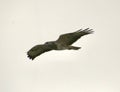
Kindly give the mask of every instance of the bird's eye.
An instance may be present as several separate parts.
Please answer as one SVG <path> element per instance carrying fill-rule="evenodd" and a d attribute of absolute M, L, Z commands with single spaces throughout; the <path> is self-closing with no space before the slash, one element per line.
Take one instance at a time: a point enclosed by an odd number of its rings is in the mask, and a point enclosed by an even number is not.
<path fill-rule="evenodd" d="M 47 41 L 45 44 L 49 44 Z"/>

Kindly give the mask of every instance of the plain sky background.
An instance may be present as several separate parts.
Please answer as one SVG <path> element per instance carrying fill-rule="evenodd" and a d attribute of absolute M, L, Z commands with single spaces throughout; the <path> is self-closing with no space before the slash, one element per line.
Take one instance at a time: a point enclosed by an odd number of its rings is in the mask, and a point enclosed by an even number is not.
<path fill-rule="evenodd" d="M 120 92 L 120 0 L 0 0 L 0 50 L 1 54 L 0 55 L 0 92 Z M 35 45 L 49 41 L 56 40 L 60 34 L 72 32 L 77 30 L 81 28 L 86 28 L 88 27 L 94 29 L 95 33 L 87 36 L 82 37 L 81 39 L 77 41 L 74 45 L 83 47 L 81 50 L 75 51 L 52 51 L 44 54 L 38 57 L 34 61 L 28 60 L 26 53 L 29 49 Z"/>

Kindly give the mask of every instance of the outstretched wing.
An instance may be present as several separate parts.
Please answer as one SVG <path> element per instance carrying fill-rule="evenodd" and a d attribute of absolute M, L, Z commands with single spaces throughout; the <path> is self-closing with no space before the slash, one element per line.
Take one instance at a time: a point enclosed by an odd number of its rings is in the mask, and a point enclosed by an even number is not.
<path fill-rule="evenodd" d="M 37 45 L 30 49 L 27 53 L 28 57 L 33 60 L 35 58 L 43 53 L 47 52 L 51 50 L 53 50 L 51 46 L 44 44 L 42 45 Z"/>
<path fill-rule="evenodd" d="M 71 45 L 72 44 L 80 38 L 85 35 L 93 33 L 92 29 L 87 28 L 83 30 L 81 29 L 75 32 L 64 34 L 60 35 L 58 39 L 56 41 L 57 43 L 65 45 Z"/>

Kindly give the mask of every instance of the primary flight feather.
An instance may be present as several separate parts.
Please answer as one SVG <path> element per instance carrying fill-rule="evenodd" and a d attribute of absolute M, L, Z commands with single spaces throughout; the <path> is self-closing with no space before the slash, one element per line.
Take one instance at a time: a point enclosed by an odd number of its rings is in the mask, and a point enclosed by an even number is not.
<path fill-rule="evenodd" d="M 53 41 L 47 42 L 43 44 L 37 45 L 30 49 L 27 53 L 28 57 L 33 60 L 33 59 L 42 54 L 49 51 L 54 50 L 67 50 L 65 49 L 70 50 L 77 50 L 81 48 L 81 47 L 72 46 L 73 43 L 83 36 L 89 34 L 93 33 L 92 29 L 87 28 L 83 30 L 81 29 L 71 33 L 68 33 L 60 35 L 59 38 L 55 41 Z"/>

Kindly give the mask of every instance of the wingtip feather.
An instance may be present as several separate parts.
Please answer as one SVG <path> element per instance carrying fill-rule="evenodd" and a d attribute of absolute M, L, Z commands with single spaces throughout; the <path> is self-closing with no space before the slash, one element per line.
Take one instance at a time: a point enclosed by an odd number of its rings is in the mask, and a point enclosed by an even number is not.
<path fill-rule="evenodd" d="M 31 56 L 28 52 L 27 55 L 27 57 L 32 60 L 34 60 L 35 57 Z"/>
<path fill-rule="evenodd" d="M 91 31 L 94 29 L 87 28 L 81 31 L 86 34 L 93 34 L 94 32 L 95 31 Z"/>

